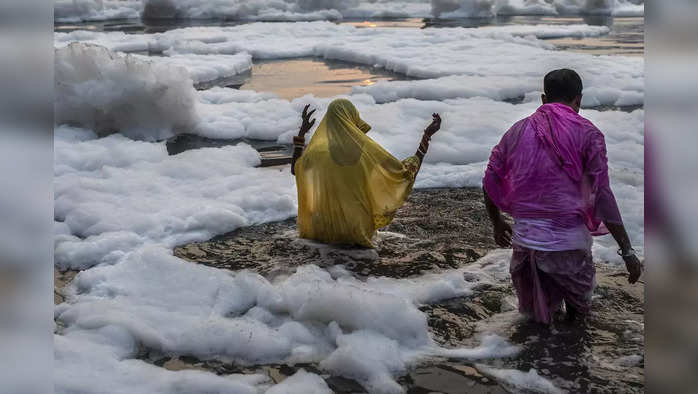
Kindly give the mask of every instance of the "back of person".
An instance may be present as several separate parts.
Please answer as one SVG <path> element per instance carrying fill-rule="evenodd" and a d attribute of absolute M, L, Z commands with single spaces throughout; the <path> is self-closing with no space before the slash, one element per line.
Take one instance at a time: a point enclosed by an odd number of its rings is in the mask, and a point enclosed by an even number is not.
<path fill-rule="evenodd" d="M 531 116 L 515 124 L 492 151 L 483 182 L 485 204 L 493 226 L 495 240 L 501 247 L 514 246 L 509 272 L 519 300 L 519 310 L 539 322 L 548 324 L 552 322 L 552 314 L 561 308 L 563 300 L 570 321 L 578 314 L 586 315 L 590 309 L 595 280 L 595 269 L 591 253 L 592 235 L 600 235 L 609 230 L 620 246 L 619 253 L 625 261 L 630 274 L 629 283 L 636 283 L 641 273 L 641 265 L 634 253 L 609 183 L 606 149 L 603 135 L 593 124 L 579 115 L 583 89 L 581 77 L 573 70 L 561 69 L 547 73 L 544 83 L 543 105 Z M 511 214 L 515 221 L 513 229 L 503 218 L 501 211 Z"/>
<path fill-rule="evenodd" d="M 507 133 L 498 148 L 503 156 L 507 174 L 509 208 L 515 219 L 513 243 L 517 245 L 537 250 L 547 251 L 588 249 L 591 245 L 591 237 L 585 225 L 586 202 L 583 189 L 588 181 L 588 174 L 584 174 L 587 145 L 598 131 L 591 123 L 563 104 L 553 103 L 543 105 L 531 116 L 515 124 Z"/>

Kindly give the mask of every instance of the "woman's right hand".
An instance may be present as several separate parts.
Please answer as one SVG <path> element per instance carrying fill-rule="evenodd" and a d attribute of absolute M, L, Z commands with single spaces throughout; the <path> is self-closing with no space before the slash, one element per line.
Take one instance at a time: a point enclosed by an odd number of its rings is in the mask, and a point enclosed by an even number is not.
<path fill-rule="evenodd" d="M 299 136 L 304 136 L 312 127 L 315 123 L 316 119 L 311 119 L 312 115 L 317 110 L 315 109 L 309 112 L 308 111 L 310 104 L 309 104 L 304 107 L 302 115 L 302 124 L 299 131 Z"/>
<path fill-rule="evenodd" d="M 441 119 L 439 114 L 435 113 L 433 115 L 432 113 L 433 120 L 431 124 L 426 128 L 424 132 L 430 137 L 434 135 L 436 132 L 440 130 L 441 124 Z"/>

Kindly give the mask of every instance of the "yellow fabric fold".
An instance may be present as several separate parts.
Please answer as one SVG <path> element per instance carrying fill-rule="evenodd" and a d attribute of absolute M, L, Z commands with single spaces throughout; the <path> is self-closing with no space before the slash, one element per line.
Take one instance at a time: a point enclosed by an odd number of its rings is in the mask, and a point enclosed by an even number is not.
<path fill-rule="evenodd" d="M 339 99 L 332 102 L 300 159 L 295 163 L 295 170 L 298 194 L 298 227 L 300 237 L 329 243 L 362 245 L 371 248 L 371 240 L 377 229 L 386 226 L 391 222 L 396 211 L 404 202 L 411 191 L 419 165 L 418 158 L 411 157 L 401 162 L 366 135 L 371 127 L 361 119 L 356 108 L 349 100 Z"/>

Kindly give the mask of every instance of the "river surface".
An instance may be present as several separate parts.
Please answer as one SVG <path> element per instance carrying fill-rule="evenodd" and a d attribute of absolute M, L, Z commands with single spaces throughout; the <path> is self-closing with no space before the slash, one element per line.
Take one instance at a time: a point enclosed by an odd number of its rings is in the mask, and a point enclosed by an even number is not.
<path fill-rule="evenodd" d="M 340 61 L 317 58 L 295 58 L 297 59 L 253 60 L 254 64 L 249 71 L 231 77 L 198 84 L 197 89 L 208 89 L 214 86 L 219 86 L 263 92 L 272 92 L 289 101 L 312 93 L 316 97 L 331 97 L 351 93 L 353 86 L 369 86 L 381 81 L 410 80 L 407 76 L 377 68 Z M 561 25 L 584 24 L 610 27 L 609 34 L 598 37 L 546 39 L 560 50 L 598 55 L 625 56 L 644 56 L 644 17 L 620 18 L 597 16 L 573 17 L 517 16 L 480 19 L 436 20 L 416 18 L 373 20 L 349 20 L 338 23 L 363 28 L 395 28 L 414 29 L 460 27 L 485 29 L 494 26 L 519 25 Z M 237 26 L 248 22 L 204 20 L 118 20 L 101 22 L 56 24 L 53 30 L 63 32 L 82 29 L 96 31 L 121 31 L 127 33 L 157 33 L 184 27 L 205 26 Z M 195 148 L 229 145 L 240 141 L 214 140 L 191 135 L 177 137 L 168 143 L 168 150 L 172 155 Z M 290 161 L 290 147 L 263 141 L 245 140 L 261 151 L 263 166 L 284 164 Z M 638 105 L 625 108 L 595 108 L 599 110 L 636 110 Z"/>
<path fill-rule="evenodd" d="M 514 295 L 508 282 L 481 289 L 471 297 L 444 301 L 424 308 L 435 340 L 447 347 L 472 346 L 478 332 L 494 332 L 525 348 L 518 357 L 501 360 L 498 367 L 527 371 L 533 367 L 561 388 L 573 392 L 642 392 L 644 388 L 644 286 L 630 287 L 625 284 L 622 270 L 600 265 L 593 314 L 582 327 L 560 325 L 550 330 L 519 323 L 513 304 Z M 343 261 L 358 277 L 381 276 L 407 279 L 421 271 L 463 268 L 495 248 L 479 189 L 419 190 L 400 211 L 389 230 L 409 237 L 389 239 L 378 249 L 382 265 L 375 261 Z M 314 58 L 255 61 L 251 71 L 199 89 L 217 85 L 273 93 L 289 100 L 309 94 L 324 98 L 349 93 L 353 87 L 371 85 L 383 80 L 403 80 L 409 78 L 375 68 Z M 285 236 L 288 232 L 295 234 L 294 220 L 254 226 L 206 242 L 179 246 L 174 253 L 179 257 L 220 269 L 250 269 L 266 276 L 286 274 L 300 264 L 324 263 L 311 248 L 289 255 L 291 238 Z M 453 27 L 484 27 L 523 24 L 565 25 L 582 23 L 609 26 L 609 35 L 587 38 L 560 38 L 547 40 L 560 50 L 598 55 L 625 56 L 644 56 L 644 18 L 580 17 L 503 17 L 490 19 L 468 19 L 444 21 L 419 19 L 373 20 L 352 20 L 340 22 L 362 28 L 400 28 L 411 29 Z M 503 393 L 511 389 L 486 377 L 476 364 L 442 359 L 419 366 L 398 381 L 410 393 L 461 393 L 466 386 L 470 392 Z M 256 372 L 266 373 L 275 381 L 293 373 L 300 366 L 257 366 L 248 370 L 228 362 L 168 356 L 144 348 L 142 359 L 169 369 L 202 369 L 221 374 Z M 197 21 L 157 21 L 124 20 L 95 23 L 57 24 L 54 30 L 64 32 L 80 29 L 134 33 L 155 33 L 188 26 L 233 26 L 241 22 Z M 215 140 L 184 134 L 167 142 L 170 155 L 207 146 L 221 146 L 241 142 Z M 290 147 L 267 141 L 245 140 L 261 152 L 263 165 L 276 165 L 288 162 Z M 356 382 L 331 375 L 326 379 L 331 388 L 338 393 L 364 392 Z M 74 272 L 56 274 L 57 290 L 72 279 Z M 452 215 L 457 209 L 472 213 L 462 218 Z M 64 301 L 59 291 L 55 295 L 57 303 Z M 423 250 L 425 243 L 431 245 L 429 254 Z M 304 365 L 310 372 L 316 366 Z"/>
<path fill-rule="evenodd" d="M 317 97 L 330 97 L 350 93 L 353 86 L 368 86 L 383 80 L 404 80 L 408 77 L 376 68 L 355 65 L 351 63 L 310 58 L 266 61 L 256 61 L 250 71 L 225 80 L 201 85 L 200 90 L 214 86 L 225 86 L 248 90 L 271 92 L 289 100 L 311 94 Z M 583 24 L 610 27 L 609 34 L 599 37 L 573 38 L 559 38 L 545 40 L 555 45 L 561 50 L 599 55 L 644 56 L 644 17 L 619 18 L 600 16 L 566 17 L 519 16 L 479 19 L 437 20 L 414 18 L 382 20 L 347 20 L 339 23 L 364 28 L 402 28 L 409 29 L 458 27 L 481 28 L 510 25 L 560 25 Z M 128 33 L 156 33 L 184 27 L 201 26 L 233 26 L 246 23 L 241 22 L 202 20 L 186 21 L 167 21 L 120 20 L 114 21 L 67 24 L 56 24 L 53 30 L 63 32 L 81 29 L 97 31 L 122 31 Z"/>

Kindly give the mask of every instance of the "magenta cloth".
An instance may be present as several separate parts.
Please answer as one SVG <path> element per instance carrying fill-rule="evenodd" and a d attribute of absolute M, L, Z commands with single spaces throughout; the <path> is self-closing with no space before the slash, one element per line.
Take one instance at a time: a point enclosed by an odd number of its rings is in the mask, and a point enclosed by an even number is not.
<path fill-rule="evenodd" d="M 501 210 L 510 214 L 515 218 L 540 219 L 550 219 L 555 227 L 570 228 L 584 224 L 594 236 L 608 233 L 602 222 L 622 224 L 622 219 L 609 183 L 606 148 L 604 136 L 591 122 L 581 116 L 567 105 L 555 103 L 542 105 L 533 115 L 516 123 L 503 137 L 500 142 L 492 151 L 483 182 L 483 187 L 491 199 Z"/>
<path fill-rule="evenodd" d="M 595 285 L 595 269 L 590 251 L 579 250 L 550 252 L 540 251 L 525 248 L 515 247 L 511 260 L 510 271 L 512 279 L 519 301 L 519 311 L 529 316 L 536 322 L 548 324 L 552 322 L 553 313 L 560 309 L 562 301 L 572 306 L 581 314 L 585 315 L 589 313 L 591 305 L 591 298 Z"/>

